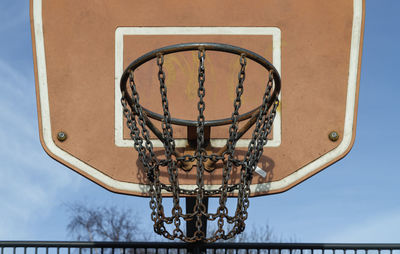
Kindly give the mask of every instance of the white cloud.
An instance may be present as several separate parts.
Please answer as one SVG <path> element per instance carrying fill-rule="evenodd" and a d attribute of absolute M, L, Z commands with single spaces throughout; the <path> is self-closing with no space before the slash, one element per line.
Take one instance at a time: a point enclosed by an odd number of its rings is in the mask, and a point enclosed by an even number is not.
<path fill-rule="evenodd" d="M 57 209 L 59 205 L 58 198 L 68 188 L 76 189 L 80 182 L 74 181 L 74 177 L 69 171 L 64 169 L 53 161 L 49 159 L 40 145 L 37 123 L 34 83 L 32 75 L 27 77 L 0 59 L 0 186 L 0 239 L 18 239 L 25 238 L 30 224 L 37 219 L 49 216 L 52 210 Z"/>

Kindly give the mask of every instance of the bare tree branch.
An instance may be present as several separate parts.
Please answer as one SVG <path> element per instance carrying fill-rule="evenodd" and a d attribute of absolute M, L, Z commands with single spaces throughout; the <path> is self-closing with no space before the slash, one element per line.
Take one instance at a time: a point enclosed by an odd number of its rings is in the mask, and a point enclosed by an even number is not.
<path fill-rule="evenodd" d="M 140 227 L 140 218 L 129 209 L 118 209 L 114 207 L 102 207 L 92 208 L 80 203 L 75 203 L 71 205 L 67 205 L 70 215 L 70 221 L 67 227 L 68 232 L 77 240 L 82 241 L 93 241 L 97 240 L 112 241 L 133 241 L 137 239 L 141 232 Z"/>
<path fill-rule="evenodd" d="M 145 230 L 141 226 L 141 218 L 129 209 L 119 209 L 115 207 L 90 207 L 85 204 L 79 203 L 75 203 L 71 205 L 66 205 L 70 214 L 70 221 L 67 227 L 68 232 L 77 240 L 82 241 L 96 241 L 100 240 L 107 241 L 124 241 L 147 240 L 154 239 L 155 234 L 150 236 L 151 233 Z M 227 240 L 227 242 L 280 242 L 285 240 L 277 238 L 272 229 L 267 223 L 263 227 L 257 226 L 247 227 L 246 230 L 232 239 Z M 215 232 L 212 225 L 209 225 L 209 230 L 208 235 L 213 234 L 210 232 Z"/>

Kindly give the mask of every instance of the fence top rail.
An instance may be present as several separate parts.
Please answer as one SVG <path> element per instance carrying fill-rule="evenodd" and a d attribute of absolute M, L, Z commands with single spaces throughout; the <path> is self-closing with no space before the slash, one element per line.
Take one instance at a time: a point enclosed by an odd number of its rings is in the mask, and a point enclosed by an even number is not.
<path fill-rule="evenodd" d="M 396 243 L 259 243 L 255 242 L 241 243 L 230 243 L 190 244 L 178 242 L 102 242 L 98 241 L 94 242 L 68 241 L 0 241 L 0 248 L 139 248 L 158 249 L 162 248 L 177 249 L 197 248 L 206 249 L 266 249 L 289 250 L 396 250 L 400 250 L 400 244 Z"/>

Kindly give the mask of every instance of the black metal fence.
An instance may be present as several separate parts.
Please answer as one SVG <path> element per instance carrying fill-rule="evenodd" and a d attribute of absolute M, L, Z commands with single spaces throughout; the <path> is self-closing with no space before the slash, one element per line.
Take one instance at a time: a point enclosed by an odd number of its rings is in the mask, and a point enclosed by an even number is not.
<path fill-rule="evenodd" d="M 54 242 L 4 241 L 0 243 L 0 254 L 143 254 L 185 254 L 190 253 L 225 254 L 318 254 L 400 254 L 400 244 L 339 244 L 295 243 L 223 243 L 201 244 L 190 244 L 174 242 Z"/>

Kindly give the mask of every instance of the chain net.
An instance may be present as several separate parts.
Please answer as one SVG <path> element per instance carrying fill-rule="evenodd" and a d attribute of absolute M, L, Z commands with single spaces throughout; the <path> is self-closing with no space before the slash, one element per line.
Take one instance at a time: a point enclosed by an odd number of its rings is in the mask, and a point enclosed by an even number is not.
<path fill-rule="evenodd" d="M 166 75 L 163 69 L 164 55 L 160 53 L 157 55 L 158 75 L 163 113 L 163 117 L 161 122 L 162 132 L 161 140 L 164 147 L 165 156 L 161 159 L 155 155 L 149 132 L 150 121 L 140 103 L 134 77 L 134 71 L 130 70 L 128 82 L 132 100 L 131 105 L 125 98 L 125 92 L 123 92 L 121 101 L 128 128 L 140 161 L 144 167 L 149 187 L 148 192 L 150 198 L 151 218 L 154 223 L 154 231 L 170 240 L 179 239 L 186 242 L 213 242 L 220 239 L 227 240 L 242 232 L 245 227 L 245 221 L 248 216 L 247 210 L 249 206 L 250 186 L 253 175 L 268 139 L 279 102 L 277 98 L 272 99 L 272 92 L 274 88 L 274 71 L 269 69 L 267 82 L 261 105 L 250 120 L 255 126 L 247 151 L 243 159 L 236 159 L 235 154 L 236 143 L 240 137 L 240 131 L 238 125 L 239 110 L 241 106 L 241 96 L 244 90 L 245 73 L 247 61 L 245 54 L 240 55 L 240 68 L 236 90 L 236 94 L 227 143 L 222 152 L 208 154 L 204 148 L 205 138 L 205 101 L 205 63 L 206 51 L 199 47 L 198 54 L 199 65 L 198 70 L 198 101 L 197 105 L 198 113 L 196 130 L 197 134 L 197 145 L 193 155 L 181 154 L 176 151 L 167 96 Z M 212 173 L 215 169 L 211 166 L 217 164 L 222 165 L 222 178 L 220 188 L 210 189 L 204 186 L 204 175 Z M 189 171 L 195 169 L 196 171 L 196 188 L 192 189 L 182 188 L 179 183 L 179 171 Z M 195 197 L 195 205 L 191 213 L 184 213 L 179 201 L 182 196 L 190 196 Z M 218 197 L 218 207 L 215 213 L 209 213 L 203 199 L 211 196 Z M 236 208 L 232 216 L 228 214 L 227 201 L 229 194 L 236 192 L 237 198 Z M 163 199 L 163 193 L 169 193 L 173 201 L 171 215 L 167 216 L 164 210 Z M 205 217 L 207 221 L 216 221 L 217 227 L 208 237 L 202 230 Z M 193 235 L 188 235 L 182 227 L 188 221 L 194 222 L 195 228 Z M 240 183 L 234 183 L 230 181 L 233 168 L 238 168 L 240 172 Z M 160 179 L 161 172 L 167 172 L 169 177 L 169 184 L 162 183 Z M 195 167 L 187 167 L 189 163 L 194 163 Z"/>

